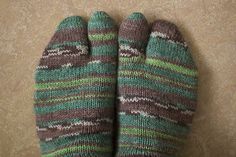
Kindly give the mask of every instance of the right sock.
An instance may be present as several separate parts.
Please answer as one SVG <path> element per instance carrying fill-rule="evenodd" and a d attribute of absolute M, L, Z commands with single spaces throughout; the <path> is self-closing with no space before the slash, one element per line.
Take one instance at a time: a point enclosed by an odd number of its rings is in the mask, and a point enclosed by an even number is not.
<path fill-rule="evenodd" d="M 183 144 L 189 131 L 196 106 L 197 96 L 197 70 L 190 53 L 182 36 L 176 26 L 169 22 L 162 20 L 155 21 L 152 27 L 152 31 L 148 40 L 148 24 L 144 16 L 140 13 L 134 13 L 121 23 L 119 34 L 119 56 L 118 79 L 118 94 L 119 98 L 118 111 L 118 120 L 119 124 L 118 139 L 118 148 L 117 157 L 174 157 Z"/>

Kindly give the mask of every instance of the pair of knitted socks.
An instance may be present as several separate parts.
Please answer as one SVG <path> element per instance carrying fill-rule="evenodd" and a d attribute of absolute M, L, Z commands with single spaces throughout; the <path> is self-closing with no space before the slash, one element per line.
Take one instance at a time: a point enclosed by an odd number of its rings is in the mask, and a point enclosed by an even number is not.
<path fill-rule="evenodd" d="M 79 16 L 68 17 L 61 22 L 48 45 L 45 49 L 36 70 L 35 80 L 36 84 L 35 99 L 35 107 L 37 131 L 40 141 L 41 152 L 43 157 L 56 157 L 60 156 L 67 157 L 109 157 L 113 156 L 120 157 L 173 157 L 184 142 L 189 130 L 196 105 L 197 70 L 190 53 L 182 36 L 175 25 L 163 20 L 154 21 L 150 34 L 148 23 L 144 16 L 140 13 L 133 13 L 123 22 L 118 30 L 112 18 L 104 12 L 95 12 L 87 23 Z M 112 147 L 117 142 L 116 149 Z M 112 140 L 114 135 L 117 141 Z M 113 120 L 117 117 L 117 121 Z"/>

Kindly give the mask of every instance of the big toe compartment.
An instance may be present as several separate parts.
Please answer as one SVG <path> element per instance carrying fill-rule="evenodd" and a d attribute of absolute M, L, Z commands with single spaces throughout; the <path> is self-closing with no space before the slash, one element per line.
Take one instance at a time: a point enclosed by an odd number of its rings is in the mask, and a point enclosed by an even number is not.
<path fill-rule="evenodd" d="M 147 58 L 151 59 L 152 58 L 158 58 L 164 60 L 166 60 L 172 62 L 189 67 L 194 68 L 195 68 L 195 65 L 192 58 L 186 43 L 182 35 L 176 25 L 167 21 L 163 20 L 158 20 L 154 22 L 152 27 L 152 31 L 150 35 L 148 45 L 146 50 L 147 54 Z"/>
<path fill-rule="evenodd" d="M 82 47 L 86 48 L 88 47 L 87 32 L 87 25 L 85 21 L 79 16 L 72 16 L 66 18 L 58 25 L 57 29 L 50 42 L 49 43 L 48 48 L 59 48 L 69 46 Z"/>
<path fill-rule="evenodd" d="M 144 15 L 140 13 L 134 12 L 136 13 L 132 13 L 128 18 L 123 21 L 120 27 L 119 32 L 119 55 L 122 56 L 135 56 L 144 55 L 145 50 L 148 39 L 149 28 L 148 27 L 148 23 Z"/>
<path fill-rule="evenodd" d="M 107 56 L 108 57 L 117 56 L 118 46 L 117 38 L 118 30 L 116 25 L 114 21 L 106 12 L 102 11 L 97 11 L 92 14 L 88 23 L 88 36 L 91 47 L 90 49 L 91 51 L 92 56 L 95 57 L 103 56 L 103 57 Z"/>
<path fill-rule="evenodd" d="M 88 47 L 87 30 L 87 26 L 85 21 L 79 16 L 73 16 L 65 18 L 58 26 L 57 29 L 43 53 L 43 55 L 40 61 L 39 68 L 47 69 L 48 67 L 49 69 L 60 68 L 66 66 L 78 66 L 81 62 L 79 61 L 82 54 L 83 55 L 87 55 L 88 53 Z"/>

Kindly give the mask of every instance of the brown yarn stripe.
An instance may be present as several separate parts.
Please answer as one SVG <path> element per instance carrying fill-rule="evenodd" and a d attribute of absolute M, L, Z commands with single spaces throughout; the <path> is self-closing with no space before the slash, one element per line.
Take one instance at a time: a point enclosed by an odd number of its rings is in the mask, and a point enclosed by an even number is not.
<path fill-rule="evenodd" d="M 54 36 L 52 37 L 50 42 L 49 45 L 54 44 L 59 44 L 67 41 L 72 42 L 82 42 L 87 43 L 87 29 L 83 28 L 75 28 L 71 29 L 71 28 L 69 29 L 65 29 L 55 32 Z"/>
<path fill-rule="evenodd" d="M 144 20 L 126 20 L 126 21 L 123 27 L 127 28 L 125 29 L 120 29 L 119 31 L 119 35 L 121 38 L 134 40 L 138 41 L 141 40 L 145 40 L 145 42 L 147 42 L 148 32 L 145 30 L 149 29 L 146 27 L 146 21 Z M 136 30 L 138 30 L 140 32 L 145 32 L 146 34 L 141 33 L 137 33 L 131 26 L 137 25 L 137 24 L 141 27 L 137 27 Z M 133 29 L 133 31 L 129 30 L 132 29 Z"/>
<path fill-rule="evenodd" d="M 125 112 L 132 115 L 132 114 L 136 115 L 138 114 L 139 116 L 139 113 L 132 113 L 132 111 L 142 111 L 147 113 L 148 115 L 156 117 L 162 117 L 176 121 L 181 123 L 190 124 L 192 121 L 192 116 L 183 114 L 183 113 L 169 109 L 167 109 L 167 110 L 158 106 L 156 106 L 152 103 L 148 102 L 144 103 L 139 102 L 137 103 L 133 103 L 129 102 L 131 103 L 126 103 L 122 104 L 121 102 L 120 107 L 120 112 Z"/>
<path fill-rule="evenodd" d="M 86 108 L 80 109 L 66 110 L 58 111 L 50 113 L 49 113 L 42 115 L 36 115 L 36 120 L 39 121 L 49 121 L 60 120 L 76 118 L 83 118 L 81 119 L 90 118 L 98 118 L 96 119 L 103 118 L 109 118 L 113 117 L 114 113 L 113 112 L 113 108 L 111 107 L 109 107 L 104 108 Z"/>
<path fill-rule="evenodd" d="M 102 123 L 98 125 L 93 125 L 89 126 L 83 125 L 73 127 L 67 130 L 49 129 L 51 130 L 42 131 L 38 131 L 38 136 L 39 134 L 40 139 L 53 138 L 68 134 L 72 134 L 74 133 L 79 134 L 77 133 L 84 134 L 89 134 L 101 132 L 106 132 L 111 131 L 113 124 L 109 123 Z"/>
<path fill-rule="evenodd" d="M 115 46 L 117 43 L 117 39 L 112 39 L 108 40 L 101 40 L 91 41 L 92 48 L 93 48 L 104 45 L 109 46 Z"/>
<path fill-rule="evenodd" d="M 154 99 L 157 98 L 165 102 L 173 104 L 179 103 L 186 106 L 186 107 L 190 108 L 194 110 L 195 109 L 197 104 L 196 101 L 192 100 L 182 96 L 169 93 L 165 93 L 154 90 L 147 88 L 143 88 L 127 86 L 128 85 L 124 86 L 119 86 L 119 96 L 121 92 L 122 94 L 127 96 L 131 95 L 132 97 L 136 96 L 140 96 Z"/>
<path fill-rule="evenodd" d="M 173 24 L 172 24 L 169 22 L 163 20 L 159 20 L 159 21 L 154 23 L 152 27 L 152 32 L 156 32 L 155 31 L 168 35 L 168 39 L 173 41 L 176 42 L 184 43 L 185 41 L 183 37 L 177 27 Z"/>
<path fill-rule="evenodd" d="M 49 69 L 61 68 L 61 66 L 66 64 L 71 63 L 73 67 L 74 66 L 79 67 L 87 65 L 88 62 L 91 62 L 95 60 L 99 60 L 104 63 L 110 63 L 114 64 L 113 62 L 115 61 L 115 57 L 109 56 L 96 56 L 90 57 L 82 55 L 72 56 L 59 55 L 57 56 L 53 56 L 46 58 L 42 58 L 40 61 L 39 65 L 42 66 L 48 66 L 48 70 Z"/>

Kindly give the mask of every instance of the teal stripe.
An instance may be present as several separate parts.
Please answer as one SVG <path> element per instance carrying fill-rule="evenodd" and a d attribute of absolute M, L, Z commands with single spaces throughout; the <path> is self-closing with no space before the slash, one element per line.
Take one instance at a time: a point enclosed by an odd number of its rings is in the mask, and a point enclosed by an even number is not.
<path fill-rule="evenodd" d="M 168 121 L 167 120 L 158 118 L 159 119 L 153 118 L 140 116 L 134 115 L 120 115 L 119 118 L 121 128 L 123 126 L 129 127 L 130 126 L 131 126 L 139 128 L 141 127 L 149 129 L 160 130 L 163 132 L 164 132 L 173 136 L 187 136 L 185 135 L 189 132 L 189 128 L 187 127 L 181 126 L 172 122 Z"/>
<path fill-rule="evenodd" d="M 180 82 L 188 84 L 194 86 L 197 84 L 197 78 L 194 78 L 190 76 L 184 75 L 183 74 L 174 72 L 167 69 L 162 69 L 157 67 L 153 67 L 142 63 L 129 63 L 125 65 L 119 65 L 119 71 L 125 70 L 129 70 L 133 71 L 135 70 L 139 71 L 141 70 L 158 75 L 165 76 L 163 77 L 169 78 L 173 80 L 180 81 Z"/>
<path fill-rule="evenodd" d="M 95 63 L 93 64 L 89 64 L 83 67 L 69 68 L 64 68 L 52 70 L 44 70 L 40 69 L 36 70 L 35 78 L 37 83 L 38 83 L 41 81 L 47 81 L 58 80 L 62 80 L 74 78 L 86 75 L 87 76 L 92 73 L 101 74 L 115 74 L 116 72 L 116 66 L 112 65 L 108 63 L 100 64 Z"/>
<path fill-rule="evenodd" d="M 96 92 L 105 92 L 109 91 L 110 92 L 114 92 L 114 88 L 116 87 L 112 86 L 98 86 L 84 85 L 77 88 L 69 89 L 50 90 L 44 91 L 36 91 L 35 94 L 35 98 L 36 100 L 41 99 L 46 99 L 54 97 L 69 95 L 74 95 L 85 91 L 89 91 L 93 93 Z"/>
<path fill-rule="evenodd" d="M 82 28 L 86 29 L 86 24 L 82 18 L 78 16 L 72 16 L 68 17 L 63 20 L 62 21 L 57 28 L 57 31 L 64 29 L 69 29 L 78 28 Z"/>
<path fill-rule="evenodd" d="M 176 149 L 179 148 L 175 145 L 169 143 L 171 142 L 167 143 L 163 140 L 162 141 L 159 139 L 151 138 L 143 137 L 145 136 L 140 137 L 129 135 L 122 134 L 120 135 L 119 136 L 119 142 L 128 143 L 126 144 L 131 144 L 133 143 L 142 145 L 151 146 L 159 147 L 160 149 L 164 149 L 168 148 L 172 149 Z"/>
<path fill-rule="evenodd" d="M 140 40 L 141 41 L 127 39 L 119 37 L 119 45 L 125 45 L 129 46 L 134 44 L 140 47 L 145 47 L 146 45 L 146 43 Z"/>
<path fill-rule="evenodd" d="M 167 58 L 173 60 L 179 61 L 184 64 L 190 65 L 194 65 L 195 67 L 195 64 L 192 58 L 191 54 L 188 49 L 179 44 L 174 43 L 170 42 L 167 42 L 166 39 L 159 38 L 155 38 L 151 37 L 149 40 L 149 42 L 147 48 L 146 47 L 147 56 L 156 57 L 160 57 Z M 156 46 L 153 46 L 154 45 Z"/>
<path fill-rule="evenodd" d="M 100 29 L 114 28 L 114 24 L 113 20 L 109 19 L 111 18 L 106 19 L 104 18 L 103 20 L 89 21 L 88 24 L 88 30 L 97 29 L 101 28 Z"/>
<path fill-rule="evenodd" d="M 110 97 L 112 98 L 106 97 L 108 98 L 96 98 L 96 100 L 92 99 L 80 100 L 76 100 L 60 103 L 59 103 L 56 105 L 50 105 L 42 107 L 36 106 L 35 106 L 34 110 L 35 109 L 36 114 L 45 114 L 58 111 L 65 110 L 81 109 L 86 108 L 99 108 L 112 107 L 112 104 L 114 100 L 114 98 Z"/>
<path fill-rule="evenodd" d="M 175 107 L 176 107 L 180 110 L 187 111 L 185 110 L 189 110 L 195 112 L 195 108 L 196 109 L 194 106 L 192 107 L 189 105 L 190 106 L 179 103 L 175 103 Z"/>
<path fill-rule="evenodd" d="M 88 156 L 94 157 L 98 156 L 101 157 L 99 156 L 104 157 L 111 157 L 112 156 L 112 152 L 96 152 L 88 151 L 90 152 L 85 152 L 71 153 L 68 155 L 63 155 L 63 157 L 75 157 L 79 156 L 86 157 L 90 157 Z"/>
<path fill-rule="evenodd" d="M 52 121 L 54 120 L 48 121 L 36 121 L 36 125 L 42 128 L 45 127 L 46 127 L 59 124 L 68 123 L 75 123 L 84 119 L 74 118 L 70 118 L 72 119 L 66 119 L 56 120 Z"/>
<path fill-rule="evenodd" d="M 112 143 L 112 138 L 111 134 L 104 134 L 99 133 L 95 134 L 89 134 L 77 135 L 70 137 L 62 137 L 55 139 L 51 141 L 40 141 L 40 145 L 42 150 L 43 155 L 44 154 L 48 153 L 52 151 L 56 148 L 65 147 L 71 145 L 72 145 L 75 143 L 80 144 L 78 143 L 87 142 L 92 142 L 98 144 L 102 146 L 105 146 L 110 145 L 111 141 Z M 104 140 L 105 139 L 107 140 Z"/>
<path fill-rule="evenodd" d="M 83 157 L 91 157 L 89 156 L 94 157 L 111 157 L 112 156 L 112 152 L 101 152 L 89 151 L 87 152 L 81 152 L 73 153 L 71 152 L 67 155 L 63 155 L 63 157 L 78 157 L 76 156 Z"/>
<path fill-rule="evenodd" d="M 93 56 L 115 56 L 113 57 L 117 56 L 117 46 L 115 45 L 104 45 L 100 46 L 94 47 L 91 48 L 91 52 Z"/>
<path fill-rule="evenodd" d="M 118 86 L 126 86 L 141 87 L 147 88 L 160 91 L 160 92 L 169 93 L 174 93 L 178 95 L 181 95 L 190 99 L 196 100 L 196 93 L 194 92 L 190 92 L 186 90 L 179 88 L 162 84 L 162 82 L 155 81 L 139 78 L 131 78 L 119 77 L 118 80 Z"/>
<path fill-rule="evenodd" d="M 106 157 L 111 157 L 112 156 L 112 152 L 98 152 L 90 151 L 88 152 L 82 152 L 74 153 L 70 152 L 70 154 L 66 154 L 62 156 L 65 157 L 71 157 L 80 156 L 89 157 L 90 156 L 95 157 L 99 156 Z"/>
<path fill-rule="evenodd" d="M 145 150 L 140 148 L 139 150 L 139 148 L 131 149 L 127 147 L 125 147 L 119 146 L 118 149 L 118 154 L 117 156 L 133 155 L 139 155 L 148 156 L 148 154 L 151 155 L 153 154 L 153 151 L 145 149 Z M 170 155 L 170 156 L 166 154 L 160 153 L 161 154 L 165 156 L 163 157 L 173 157 L 173 155 Z"/>
<path fill-rule="evenodd" d="M 84 78 L 72 80 L 67 81 L 53 82 L 45 83 L 41 83 L 35 84 L 36 89 L 39 90 L 49 89 L 64 88 L 75 87 L 73 86 L 79 87 L 81 85 L 94 83 L 98 82 L 96 83 L 115 83 L 116 81 L 116 79 L 115 78 L 105 77 L 92 77 L 88 78 Z"/>
<path fill-rule="evenodd" d="M 77 46 L 82 45 L 86 46 L 85 43 L 79 42 L 77 41 L 73 42 L 69 41 L 65 41 L 61 43 L 53 43 L 49 45 L 48 44 L 48 48 L 55 49 L 56 48 L 60 48 L 64 46 Z"/>

